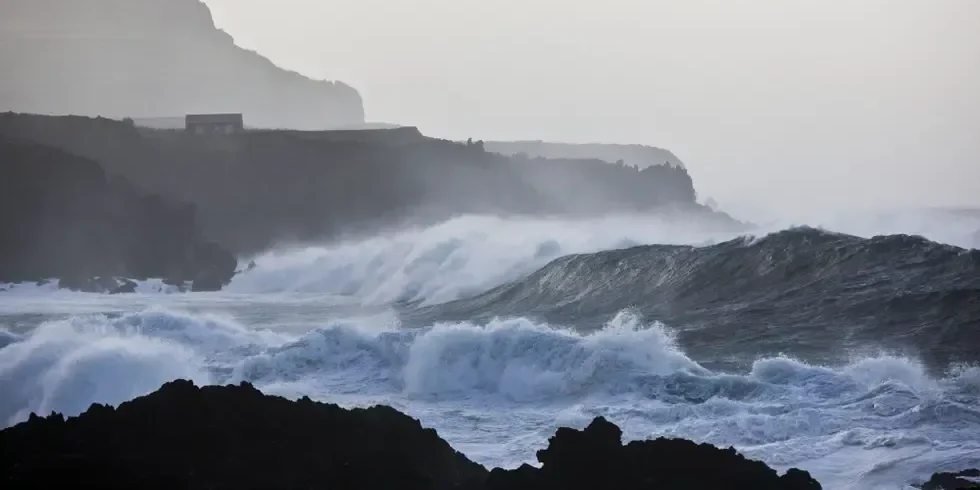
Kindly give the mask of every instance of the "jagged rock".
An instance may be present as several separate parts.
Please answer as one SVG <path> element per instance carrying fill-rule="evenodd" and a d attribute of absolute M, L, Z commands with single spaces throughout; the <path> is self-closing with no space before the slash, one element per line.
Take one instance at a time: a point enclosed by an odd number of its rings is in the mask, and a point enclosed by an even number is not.
<path fill-rule="evenodd" d="M 923 490 L 975 490 L 980 489 L 980 469 L 970 469 L 955 473 L 936 473 L 927 482 L 919 487 Z"/>
<path fill-rule="evenodd" d="M 679 439 L 659 439 L 621 445 L 621 429 L 599 416 L 583 432 L 561 427 L 550 440 L 548 448 L 537 452 L 537 458 L 543 464 L 539 470 L 526 465 L 513 471 L 495 471 L 490 474 L 486 486 L 488 490 L 607 489 L 671 489 L 688 488 L 776 490 L 781 489 L 819 490 L 821 486 L 807 472 L 793 469 L 781 476 L 763 463 L 746 459 L 731 448 L 724 450 L 712 446 Z"/>
<path fill-rule="evenodd" d="M 188 488 L 233 489 L 286 488 L 376 489 L 442 489 L 479 487 L 486 470 L 454 450 L 431 429 L 424 429 L 419 422 L 388 407 L 349 410 L 304 399 L 295 402 L 264 395 L 250 385 L 199 388 L 187 381 L 174 381 L 150 395 L 113 407 L 93 405 L 86 413 L 66 421 L 58 414 L 43 418 L 32 416 L 28 422 L 0 432 L 0 476 L 3 488 L 55 488 L 67 480 L 79 488 Z"/>
<path fill-rule="evenodd" d="M 122 404 L 117 408 L 95 404 L 79 417 L 67 419 L 56 413 L 43 418 L 31 413 L 28 421 L 0 432 L 0 481 L 5 489 L 56 487 L 67 478 L 78 488 L 185 488 L 232 489 L 270 488 L 518 490 L 523 489 L 669 489 L 690 488 L 774 490 L 818 490 L 821 486 L 804 471 L 791 470 L 781 477 L 762 463 L 743 458 L 734 451 L 688 441 L 662 439 L 621 445 L 621 429 L 599 417 L 584 431 L 561 428 L 538 455 L 542 469 L 524 465 L 514 470 L 495 469 L 491 472 L 452 449 L 434 430 L 423 428 L 418 421 L 387 407 L 347 410 L 334 405 L 314 402 L 305 397 L 295 402 L 263 394 L 250 385 L 198 388 L 188 381 L 174 381 L 151 394 Z"/>

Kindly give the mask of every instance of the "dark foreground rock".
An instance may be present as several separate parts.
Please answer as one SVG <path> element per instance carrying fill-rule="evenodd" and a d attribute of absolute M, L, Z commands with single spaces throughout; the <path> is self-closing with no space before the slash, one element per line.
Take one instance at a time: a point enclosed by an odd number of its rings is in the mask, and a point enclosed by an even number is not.
<path fill-rule="evenodd" d="M 621 445 L 619 428 L 600 418 L 583 431 L 560 429 L 538 456 L 542 469 L 525 466 L 515 470 L 487 470 L 454 450 L 431 429 L 424 429 L 419 422 L 389 407 L 349 410 L 303 398 L 295 402 L 261 393 L 250 385 L 198 388 L 186 380 L 166 384 L 155 393 L 114 407 L 95 405 L 79 417 L 66 419 L 58 413 L 44 418 L 32 415 L 28 422 L 0 431 L 0 488 L 55 488 L 68 481 L 78 488 L 207 488 L 211 489 L 292 488 L 360 489 L 666 489 L 689 488 L 736 489 L 820 489 L 820 485 L 803 472 L 792 469 L 782 477 L 761 463 L 744 459 L 733 451 L 681 440 L 658 440 Z"/>
<path fill-rule="evenodd" d="M 793 469 L 781 476 L 763 463 L 746 459 L 731 448 L 723 450 L 707 444 L 699 444 L 683 439 L 661 439 L 630 443 L 624 446 L 621 442 L 622 432 L 617 426 L 600 417 L 595 419 L 583 432 L 561 427 L 549 441 L 549 448 L 537 452 L 537 457 L 543 466 L 539 469 L 526 465 L 514 471 L 496 469 L 491 472 L 486 487 L 493 490 L 590 489 L 676 489 L 687 488 L 722 489 L 797 489 L 818 490 L 822 487 L 807 472 Z"/>
<path fill-rule="evenodd" d="M 203 239 L 197 223 L 195 207 L 139 191 L 124 179 L 108 177 L 97 162 L 42 145 L 0 137 L 0 238 L 0 282 L 36 282 L 58 277 L 61 287 L 78 291 L 114 293 L 134 292 L 137 285 L 126 278 L 174 277 L 188 281 L 200 279 L 202 283 L 195 289 L 218 290 L 231 279 L 238 262 L 230 252 Z"/>
<path fill-rule="evenodd" d="M 94 404 L 84 415 L 66 420 L 57 415 L 42 419 L 36 417 L 0 433 L 0 486 L 7 488 L 56 488 L 58 482 L 70 481 L 78 488 L 349 488 L 431 489 L 474 488 L 485 478 L 485 469 L 453 450 L 433 429 L 423 429 L 419 422 L 386 406 L 353 411 L 304 399 L 296 402 L 264 395 L 250 385 L 198 388 L 186 380 L 165 384 L 159 391 L 113 408 Z"/>
<path fill-rule="evenodd" d="M 920 487 L 923 490 L 980 490 L 980 470 L 976 469 L 971 469 L 956 473 L 935 473 L 932 478 Z"/>

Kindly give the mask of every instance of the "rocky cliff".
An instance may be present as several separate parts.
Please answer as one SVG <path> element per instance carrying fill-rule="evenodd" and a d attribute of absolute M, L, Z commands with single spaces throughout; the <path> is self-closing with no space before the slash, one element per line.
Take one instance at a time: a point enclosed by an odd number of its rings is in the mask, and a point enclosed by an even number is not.
<path fill-rule="evenodd" d="M 31 140 L 99 161 L 110 174 L 121 175 L 145 190 L 195 204 L 204 234 L 239 254 L 258 252 L 277 242 L 316 240 L 408 223 L 422 224 L 464 213 L 533 216 L 568 216 L 631 212 L 663 212 L 691 221 L 698 220 L 720 226 L 738 226 L 733 219 L 695 203 L 692 180 L 683 168 L 658 165 L 642 169 L 591 159 L 556 159 L 509 157 L 487 151 L 480 142 L 458 143 L 425 137 L 413 128 L 366 131 L 262 131 L 230 136 L 201 137 L 180 132 L 149 130 L 106 119 L 0 114 L 0 134 Z"/>
<path fill-rule="evenodd" d="M 515 470 L 487 470 L 451 448 L 433 429 L 426 429 L 416 420 L 387 407 L 348 410 L 304 398 L 295 402 L 263 394 L 250 385 L 199 388 L 186 381 L 175 381 L 148 395 L 122 404 L 117 408 L 95 404 L 79 417 L 67 419 L 57 414 L 43 418 L 33 415 L 25 423 L 0 431 L 0 481 L 5 489 L 56 488 L 69 481 L 78 488 L 149 488 L 224 489 L 293 488 L 437 490 L 596 489 L 666 489 L 689 488 L 779 490 L 817 490 L 822 487 L 806 472 L 794 469 L 781 476 L 764 464 L 746 459 L 735 452 L 681 440 L 636 441 L 623 447 L 619 428 L 599 417 L 584 431 L 561 429 L 538 454 L 541 469 L 525 465 Z"/>
<path fill-rule="evenodd" d="M 236 46 L 231 36 L 215 27 L 208 6 L 197 0 L 0 0 L 0 109 L 47 114 L 72 114 L 118 118 L 149 118 L 182 117 L 185 113 L 244 112 L 247 125 L 272 128 L 318 129 L 364 123 L 363 101 L 356 90 L 342 83 L 313 80 L 278 67 L 264 57 Z"/>
<path fill-rule="evenodd" d="M 131 292 L 135 284 L 115 279 L 160 277 L 179 282 L 194 281 L 195 290 L 218 289 L 230 280 L 238 263 L 233 256 L 218 245 L 202 240 L 195 218 L 194 206 L 143 193 L 122 179 L 108 177 L 98 163 L 53 148 L 0 137 L 0 236 L 0 282 L 37 281 L 60 277 L 62 287 L 87 291 L 108 292 Z"/>

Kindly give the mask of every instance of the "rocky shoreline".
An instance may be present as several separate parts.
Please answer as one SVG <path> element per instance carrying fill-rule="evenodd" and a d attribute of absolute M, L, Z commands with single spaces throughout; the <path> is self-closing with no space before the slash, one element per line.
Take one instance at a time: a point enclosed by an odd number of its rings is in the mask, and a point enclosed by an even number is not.
<path fill-rule="evenodd" d="M 4 488 L 52 488 L 68 480 L 82 488 L 202 488 L 461 489 L 470 490 L 554 489 L 675 489 L 679 488 L 819 490 L 822 486 L 805 471 L 792 469 L 781 475 L 761 462 L 746 459 L 731 448 L 724 449 L 680 439 L 661 439 L 623 444 L 620 428 L 600 417 L 582 431 L 562 427 L 536 455 L 541 467 L 524 465 L 516 469 L 486 469 L 455 450 L 432 429 L 425 428 L 416 420 L 386 406 L 350 410 L 304 398 L 294 401 L 261 393 L 250 384 L 198 387 L 188 380 L 169 382 L 155 392 L 114 407 L 95 404 L 78 417 L 31 415 L 28 421 L 0 431 L 0 484 Z M 971 483 L 969 471 L 959 475 L 938 475 L 922 488 L 954 490 L 949 484 Z"/>
<path fill-rule="evenodd" d="M 456 451 L 432 429 L 423 428 L 418 421 L 386 406 L 349 410 L 303 398 L 297 402 L 263 394 L 249 384 L 198 388 L 189 381 L 174 381 L 151 394 L 114 407 L 95 404 L 79 417 L 65 419 L 60 413 L 41 418 L 33 414 L 27 422 L 0 431 L 0 483 L 5 488 L 52 488 L 67 479 L 84 488 L 246 488 L 419 489 L 680 488 L 820 489 L 820 485 L 805 472 L 793 469 L 781 476 L 762 463 L 745 459 L 732 449 L 725 450 L 681 440 L 662 439 L 622 445 L 620 428 L 599 417 L 582 431 L 560 428 L 545 449 L 538 452 L 541 469 L 526 465 L 514 470 L 488 470 Z"/>

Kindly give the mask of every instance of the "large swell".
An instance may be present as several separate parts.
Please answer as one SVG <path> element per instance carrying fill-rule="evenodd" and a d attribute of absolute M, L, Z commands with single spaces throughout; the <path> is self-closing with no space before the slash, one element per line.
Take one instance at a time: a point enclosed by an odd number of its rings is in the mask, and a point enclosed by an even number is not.
<path fill-rule="evenodd" d="M 414 302 L 431 305 L 467 297 L 517 279 L 562 256 L 651 244 L 668 245 L 709 245 L 724 242 L 746 233 L 760 237 L 792 227 L 793 222 L 772 222 L 739 231 L 708 228 L 697 223 L 656 217 L 623 215 L 589 219 L 510 219 L 487 216 L 461 216 L 437 225 L 383 234 L 368 239 L 343 241 L 326 245 L 286 247 L 254 257 L 255 268 L 235 278 L 228 291 L 236 293 L 289 293 L 346 295 L 364 304 L 378 305 L 399 302 Z M 980 248 L 980 213 L 935 213 L 885 214 L 868 217 L 840 216 L 813 221 L 824 227 L 866 238 L 899 233 L 917 234 L 937 242 L 965 248 Z"/>
<path fill-rule="evenodd" d="M 201 383 L 252 382 L 265 391 L 295 397 L 306 395 L 352 405 L 389 403 L 421 418 L 424 424 L 435 427 L 457 447 L 484 464 L 512 466 L 529 460 L 557 425 L 579 426 L 600 413 L 623 426 L 629 438 L 669 435 L 734 446 L 779 468 L 798 466 L 810 470 L 830 488 L 891 488 L 919 480 L 937 469 L 980 465 L 980 369 L 954 366 L 943 375 L 931 376 L 917 360 L 891 356 L 858 357 L 835 366 L 816 366 L 786 357 L 761 357 L 743 372 L 724 372 L 707 369 L 679 349 L 668 326 L 645 322 L 632 310 L 613 316 L 602 329 L 585 334 L 520 318 L 482 323 L 445 323 L 409 331 L 384 322 L 350 320 L 330 322 L 301 334 L 250 328 L 230 317 L 153 309 L 121 315 L 83 315 L 44 323 L 26 335 L 0 334 L 0 389 L 5 395 L 0 405 L 0 419 L 5 425 L 22 420 L 32 411 L 77 414 L 93 402 L 117 403 L 151 391 L 168 379 L 189 378 Z"/>
<path fill-rule="evenodd" d="M 710 354 L 745 367 L 754 354 L 784 352 L 821 362 L 831 362 L 837 352 L 870 346 L 920 356 L 939 366 L 954 362 L 980 362 L 980 252 L 937 243 L 919 236 L 895 235 L 866 238 L 803 227 L 794 228 L 756 238 L 743 237 L 716 244 L 699 246 L 653 245 L 561 257 L 525 277 L 474 296 L 407 314 L 416 322 L 486 320 L 498 316 L 529 316 L 587 331 L 622 309 L 633 308 L 647 317 L 666 322 L 679 331 L 681 343 L 702 356 Z"/>
<path fill-rule="evenodd" d="M 354 298 L 363 304 L 381 305 L 399 302 L 439 303 L 465 297 L 518 278 L 562 255 L 626 247 L 642 243 L 710 243 L 733 236 L 734 232 L 719 232 L 705 229 L 694 223 L 671 221 L 655 217 L 626 216 L 598 218 L 591 220 L 508 219 L 489 216 L 462 216 L 437 225 L 384 234 L 368 239 L 341 242 L 320 246 L 287 247 L 254 257 L 255 268 L 236 277 L 227 290 L 236 293 L 290 293 L 343 295 Z"/>
<path fill-rule="evenodd" d="M 582 426 L 599 414 L 621 425 L 629 438 L 674 435 L 736 448 L 778 467 L 808 468 L 830 489 L 900 488 L 940 470 L 980 466 L 980 371 L 977 367 L 980 311 L 977 216 L 967 215 L 947 228 L 928 218 L 907 226 L 893 222 L 849 223 L 851 235 L 774 224 L 752 230 L 753 238 L 653 218 L 621 217 L 587 220 L 518 220 L 465 216 L 438 225 L 353 241 L 277 250 L 255 258 L 256 267 L 240 275 L 221 293 L 170 294 L 150 281 L 137 294 L 113 296 L 55 291 L 54 284 L 2 286 L 0 305 L 0 426 L 23 420 L 32 411 L 78 413 L 94 402 L 120 403 L 178 377 L 209 384 L 249 380 L 267 392 L 293 397 L 306 395 L 347 405 L 386 403 L 419 417 L 466 454 L 485 464 L 511 466 L 530 460 L 558 425 Z M 874 235 L 898 231 L 927 235 Z"/>

